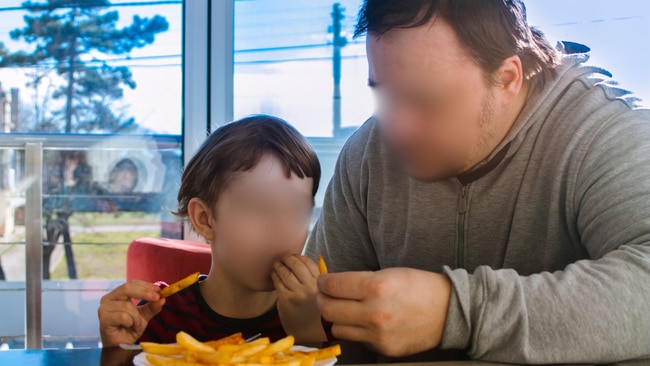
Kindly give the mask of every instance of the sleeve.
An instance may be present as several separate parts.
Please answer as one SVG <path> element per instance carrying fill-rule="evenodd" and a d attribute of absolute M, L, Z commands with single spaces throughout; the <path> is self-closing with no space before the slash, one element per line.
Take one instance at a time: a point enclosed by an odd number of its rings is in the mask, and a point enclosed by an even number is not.
<path fill-rule="evenodd" d="M 326 262 L 331 272 L 374 270 L 380 269 L 377 258 L 369 233 L 365 209 L 365 193 L 368 184 L 367 173 L 364 167 L 363 154 L 363 149 L 367 126 L 363 126 L 345 144 L 338 158 L 333 176 L 327 188 L 320 217 L 314 227 L 306 247 L 305 254 L 314 259 L 320 254 Z"/>
<path fill-rule="evenodd" d="M 552 273 L 545 272 L 524 277 L 509 269 L 495 270 L 481 266 L 472 274 L 460 269 L 445 269 L 452 282 L 452 295 L 441 347 L 467 349 L 471 358 L 512 363 L 604 363 L 629 359 L 650 357 L 650 128 L 649 114 L 632 114 L 637 118 L 622 118 L 610 124 L 595 137 L 577 170 L 574 190 L 569 202 L 573 207 L 579 233 L 590 258 L 569 265 L 564 270 Z"/>

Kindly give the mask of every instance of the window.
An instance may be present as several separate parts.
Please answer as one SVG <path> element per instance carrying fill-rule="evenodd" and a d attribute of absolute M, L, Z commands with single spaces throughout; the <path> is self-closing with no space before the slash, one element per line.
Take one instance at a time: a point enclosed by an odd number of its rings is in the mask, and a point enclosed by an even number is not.
<path fill-rule="evenodd" d="M 167 210 L 175 208 L 175 196 L 182 167 L 181 108 L 182 1 L 83 1 L 53 9 L 32 7 L 22 0 L 6 0 L 0 8 L 0 114 L 0 184 L 2 205 L 0 251 L 0 288 L 5 316 L 0 324 L 0 348 L 39 347 L 41 333 L 43 347 L 64 347 L 97 346 L 99 341 L 96 311 L 99 299 L 106 291 L 125 281 L 126 251 L 129 243 L 137 237 L 152 236 L 181 237 L 181 226 Z M 42 258 L 42 281 L 34 274 Z M 48 1 L 32 1 L 36 6 Z M 42 248 L 42 256 L 33 253 Z"/>
<path fill-rule="evenodd" d="M 234 42 L 234 118 L 257 113 L 266 113 L 282 117 L 299 129 L 315 147 L 323 168 L 323 175 L 316 201 L 315 219 L 318 215 L 326 187 L 331 177 L 338 154 L 346 138 L 373 113 L 374 99 L 366 85 L 368 75 L 364 39 L 352 39 L 358 9 L 361 4 L 361 0 L 331 1 L 300 1 L 269 0 L 265 1 L 235 1 Z"/>
<path fill-rule="evenodd" d="M 547 0 L 525 0 L 527 6 L 529 23 L 540 28 L 552 43 L 559 41 L 571 41 L 583 44 L 591 48 L 589 64 L 606 69 L 613 74 L 613 78 L 624 88 L 632 91 L 645 102 L 646 107 L 650 99 L 650 65 L 646 62 L 648 55 L 646 35 L 650 33 L 650 24 L 647 19 L 650 15 L 650 3 L 643 0 L 628 0 L 615 2 L 606 0 L 573 0 L 569 1 Z"/>

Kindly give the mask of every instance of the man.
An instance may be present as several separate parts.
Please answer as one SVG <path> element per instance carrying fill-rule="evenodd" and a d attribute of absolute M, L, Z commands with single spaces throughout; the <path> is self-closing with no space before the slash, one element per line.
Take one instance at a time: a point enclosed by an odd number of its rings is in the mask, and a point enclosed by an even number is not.
<path fill-rule="evenodd" d="M 465 350 L 471 358 L 516 363 L 563 363 L 606 362 L 650 356 L 650 111 L 636 108 L 629 94 L 606 83 L 607 71 L 583 65 L 588 57 L 584 46 L 566 43 L 554 50 L 540 32 L 527 26 L 524 4 L 518 0 L 366 0 L 360 11 L 356 34 L 367 33 L 369 84 L 377 96 L 377 113 L 352 136 L 342 151 L 325 198 L 323 211 L 308 245 L 308 255 L 322 254 L 335 274 L 319 277 L 319 305 L 324 318 L 333 322 L 334 337 L 364 342 L 387 356 L 402 356 L 434 348 Z"/>

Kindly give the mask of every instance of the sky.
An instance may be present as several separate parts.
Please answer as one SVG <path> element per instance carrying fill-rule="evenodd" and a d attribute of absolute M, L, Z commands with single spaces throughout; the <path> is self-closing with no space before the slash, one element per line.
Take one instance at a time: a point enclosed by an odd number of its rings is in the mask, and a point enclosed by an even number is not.
<path fill-rule="evenodd" d="M 328 32 L 332 1 L 318 0 L 250 0 L 235 2 L 235 119 L 253 113 L 271 113 L 287 119 L 307 136 L 332 136 L 332 91 L 331 36 Z M 616 80 L 645 100 L 650 100 L 650 67 L 647 36 L 650 32 L 650 0 L 527 0 L 529 24 L 540 28 L 554 44 L 557 40 L 572 40 L 592 47 L 590 63 L 610 70 Z M 130 60 L 111 63 L 130 66 L 138 86 L 135 90 L 125 90 L 124 103 L 139 124 L 152 132 L 179 134 L 181 130 L 181 60 L 182 18 L 180 5 L 118 7 L 122 25 L 128 24 L 133 15 L 150 16 L 157 14 L 165 16 L 170 24 L 170 30 L 157 36 L 154 45 L 132 51 Z M 358 126 L 372 113 L 374 100 L 367 86 L 367 65 L 363 40 L 352 41 L 342 49 L 342 104 L 343 126 Z M 23 26 L 22 13 L 18 11 L 0 12 L 0 41 L 13 51 L 25 48 L 25 44 L 10 41 L 8 31 Z M 29 104 L 34 91 L 25 87 L 24 69 L 0 69 L 0 81 L 5 90 L 14 87 L 21 88 L 22 99 Z M 345 17 L 342 23 L 344 33 L 349 36 L 353 29 L 360 0 L 341 0 Z M 23 0 L 0 0 L 0 8 L 20 5 Z M 153 55 L 154 59 L 137 59 Z M 135 0 L 113 0 L 117 3 Z M 107 59 L 116 57 L 97 55 Z"/>

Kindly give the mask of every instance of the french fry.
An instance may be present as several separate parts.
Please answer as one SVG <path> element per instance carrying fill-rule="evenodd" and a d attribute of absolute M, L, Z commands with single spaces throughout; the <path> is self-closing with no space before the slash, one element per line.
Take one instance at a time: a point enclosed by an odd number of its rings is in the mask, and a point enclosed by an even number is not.
<path fill-rule="evenodd" d="M 159 294 L 161 298 L 164 298 L 172 295 L 190 286 L 198 281 L 199 277 L 199 271 L 192 274 L 164 288 L 160 290 Z"/>
<path fill-rule="evenodd" d="M 312 366 L 316 360 L 316 358 L 312 356 L 302 356 L 304 357 L 299 357 L 301 361 L 300 364 L 300 366 Z"/>
<path fill-rule="evenodd" d="M 314 356 L 316 360 L 322 360 L 338 356 L 341 354 L 341 349 L 339 344 L 332 346 L 317 350 L 310 352 L 309 355 L 313 355 Z"/>
<path fill-rule="evenodd" d="M 326 360 L 339 355 L 341 351 L 338 345 L 317 350 L 309 351 L 292 350 L 295 341 L 293 336 L 288 336 L 272 343 L 268 338 L 259 338 L 247 343 L 240 332 L 217 340 L 206 342 L 201 342 L 184 332 L 178 332 L 176 336 L 177 344 L 161 344 L 149 342 L 140 342 L 144 351 L 143 355 L 152 366 L 205 366 L 209 365 L 228 366 L 313 366 L 314 362 L 321 360 Z"/>
<path fill-rule="evenodd" d="M 245 364 L 269 365 L 271 365 L 275 363 L 275 357 L 273 356 L 264 356 L 254 355 L 245 360 Z"/>
<path fill-rule="evenodd" d="M 228 345 L 230 344 L 223 345 L 218 347 L 218 350 L 222 352 L 233 354 L 237 353 L 239 351 L 252 347 L 256 347 L 260 345 L 265 346 L 257 349 L 262 349 L 268 345 L 270 341 L 268 337 L 260 338 L 253 341 L 247 343 L 235 345 L 234 344 Z"/>
<path fill-rule="evenodd" d="M 153 354 L 148 354 L 147 353 L 146 358 L 148 362 L 155 366 L 164 366 L 173 365 L 175 361 L 179 360 L 177 359 L 179 358 L 174 358 Z"/>
<path fill-rule="evenodd" d="M 185 359 L 179 358 L 148 354 L 147 354 L 146 358 L 152 365 L 157 366 L 204 366 L 204 364 L 193 362 L 183 360 Z"/>
<path fill-rule="evenodd" d="M 317 360 L 321 360 L 330 358 L 335 357 L 341 354 L 341 349 L 339 344 L 332 346 L 312 351 L 292 351 L 286 352 L 290 355 L 300 354 L 313 357 Z"/>
<path fill-rule="evenodd" d="M 236 362 L 244 362 L 246 357 L 250 356 L 255 355 L 263 351 L 269 345 L 261 344 L 257 344 L 251 346 L 243 347 L 239 350 L 233 353 L 233 359 Z"/>
<path fill-rule="evenodd" d="M 202 353 L 213 353 L 217 351 L 212 347 L 208 346 L 197 340 L 190 335 L 182 331 L 177 333 L 176 338 L 178 344 L 186 348 L 191 351 Z"/>
<path fill-rule="evenodd" d="M 277 341 L 269 345 L 257 355 L 266 356 L 288 351 L 294 344 L 295 338 L 290 335 Z"/>
<path fill-rule="evenodd" d="M 276 359 L 274 364 L 275 366 L 279 365 L 288 366 L 301 366 L 301 359 L 296 357 L 284 356 Z"/>
<path fill-rule="evenodd" d="M 151 354 L 166 356 L 177 355 L 181 353 L 184 349 L 184 347 L 180 345 L 176 344 L 161 344 L 150 342 L 140 342 L 140 345 L 144 352 Z"/>
<path fill-rule="evenodd" d="M 328 270 L 325 262 L 321 255 L 318 256 L 318 261 L 319 273 L 322 274 L 327 274 L 328 272 Z"/>
<path fill-rule="evenodd" d="M 222 365 L 233 364 L 232 359 L 232 355 L 230 354 L 219 351 L 209 354 L 203 353 L 199 353 L 191 354 L 197 361 L 206 364 L 217 364 Z"/>
<path fill-rule="evenodd" d="M 205 342 L 204 343 L 204 344 L 214 348 L 217 349 L 221 346 L 224 345 L 236 345 L 246 343 L 246 340 L 243 338 L 242 333 L 235 333 L 235 334 L 216 340 Z"/>
<path fill-rule="evenodd" d="M 293 351 L 287 351 L 289 352 L 284 353 L 288 355 L 288 357 L 292 357 L 300 359 L 300 366 L 312 366 L 316 360 L 316 358 L 315 357 L 310 355 L 297 352 L 291 353 L 289 353 Z"/>

